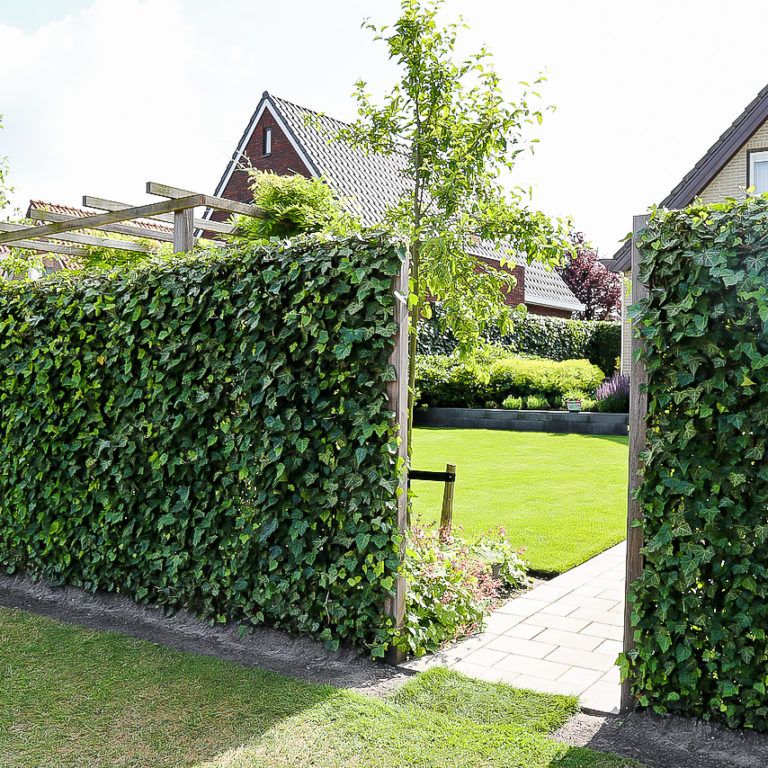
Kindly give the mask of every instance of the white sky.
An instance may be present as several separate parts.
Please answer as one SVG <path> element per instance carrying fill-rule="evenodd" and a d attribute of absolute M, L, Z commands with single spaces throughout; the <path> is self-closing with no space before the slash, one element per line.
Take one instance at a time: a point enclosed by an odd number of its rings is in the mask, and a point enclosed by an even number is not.
<path fill-rule="evenodd" d="M 0 154 L 9 155 L 17 203 L 23 208 L 31 197 L 79 205 L 83 193 L 133 202 L 145 202 L 144 183 L 149 179 L 211 192 L 263 90 L 341 118 L 353 117 L 352 89 L 355 78 L 364 76 L 377 94 L 394 78 L 383 47 L 360 28 L 361 19 L 393 20 L 400 4 L 391 0 L 0 0 L 0 108 L 7 126 L 0 134 Z M 607 257 L 631 227 L 631 216 L 666 195 L 768 80 L 768 67 L 760 34 L 768 25 L 768 4 L 763 0 L 642 0 L 535 0 L 448 0 L 446 18 L 461 12 L 472 27 L 462 43 L 470 50 L 485 42 L 494 53 L 510 98 L 517 93 L 516 83 L 548 69 L 544 100 L 558 107 L 539 130 L 537 154 L 518 165 L 515 182 L 533 187 L 536 204 L 548 213 L 570 216 Z"/>

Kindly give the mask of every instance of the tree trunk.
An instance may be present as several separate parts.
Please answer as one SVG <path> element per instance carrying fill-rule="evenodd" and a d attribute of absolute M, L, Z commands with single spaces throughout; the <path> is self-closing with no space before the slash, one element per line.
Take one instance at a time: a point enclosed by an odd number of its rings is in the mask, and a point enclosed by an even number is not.
<path fill-rule="evenodd" d="M 413 440 L 413 422 L 415 402 L 416 380 L 416 364 L 418 344 L 418 324 L 421 308 L 421 300 L 417 298 L 416 303 L 410 311 L 409 327 L 408 396 L 408 411 L 407 444 L 409 464 L 412 456 Z M 409 247 L 411 263 L 410 267 L 414 293 L 419 297 L 419 250 L 420 244 L 418 239 L 414 239 Z"/>

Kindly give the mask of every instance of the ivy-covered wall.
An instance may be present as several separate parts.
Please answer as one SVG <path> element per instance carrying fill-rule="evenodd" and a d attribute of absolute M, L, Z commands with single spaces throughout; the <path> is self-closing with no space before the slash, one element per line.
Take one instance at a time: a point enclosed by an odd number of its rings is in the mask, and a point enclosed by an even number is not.
<path fill-rule="evenodd" d="M 310 240 L 292 246 L 240 247 L 235 252 L 213 251 L 153 263 L 124 274 L 51 278 L 36 284 L 4 284 L 0 289 L 0 566 L 60 584 L 125 593 L 137 601 L 190 610 L 216 621 L 239 620 L 282 627 L 334 643 L 343 640 L 368 646 L 375 655 L 383 653 L 390 634 L 384 608 L 399 561 L 396 521 L 396 444 L 384 387 L 394 373 L 388 362 L 394 333 L 392 283 L 404 255 L 401 247 L 375 235 L 324 244 Z"/>
<path fill-rule="evenodd" d="M 660 712 L 677 712 L 726 722 L 729 726 L 768 729 L 768 470 L 766 452 L 768 444 L 768 199 L 761 197 L 669 212 L 656 210 L 640 239 L 643 281 L 650 287 L 650 297 L 630 310 L 644 342 L 648 378 L 648 431 L 644 473 L 638 495 L 644 518 L 644 571 L 632 590 L 636 648 L 628 660 L 639 702 Z"/>
<path fill-rule="evenodd" d="M 505 347 L 512 352 L 560 361 L 574 359 L 586 359 L 599 367 L 607 377 L 617 369 L 617 361 L 621 352 L 621 324 L 617 321 L 594 321 L 572 320 L 527 314 L 521 314 L 514 319 L 513 332 L 503 335 L 496 329 L 491 329 L 487 337 L 491 343 Z M 422 322 L 420 327 L 419 350 L 421 354 L 450 354 L 456 349 L 456 342 L 449 330 L 444 328 L 441 311 L 437 306 L 430 320 Z"/>

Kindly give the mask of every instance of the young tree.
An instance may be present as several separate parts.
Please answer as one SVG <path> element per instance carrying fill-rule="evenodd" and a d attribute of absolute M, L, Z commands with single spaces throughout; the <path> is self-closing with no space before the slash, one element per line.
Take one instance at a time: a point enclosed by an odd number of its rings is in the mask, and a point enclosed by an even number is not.
<path fill-rule="evenodd" d="M 580 301 L 586 306 L 581 316 L 583 320 L 610 320 L 620 318 L 622 281 L 621 276 L 610 271 L 598 260 L 597 252 L 586 243 L 583 233 L 576 233 L 572 236 L 573 242 L 573 251 L 566 257 L 565 264 L 558 269 L 564 281 Z"/>
<path fill-rule="evenodd" d="M 459 24 L 439 25 L 437 17 L 443 0 L 401 0 L 401 15 L 391 27 L 366 24 L 400 68 L 400 78 L 379 106 L 373 103 L 362 80 L 356 83 L 358 119 L 340 133 L 340 137 L 369 151 L 403 155 L 406 188 L 398 204 L 389 211 L 387 222 L 409 242 L 411 278 L 410 315 L 409 450 L 411 443 L 418 319 L 429 313 L 428 296 L 441 301 L 447 322 L 465 354 L 480 344 L 484 328 L 491 323 L 508 324 L 509 314 L 503 294 L 515 281 L 505 268 L 514 252 L 555 265 L 568 246 L 566 226 L 527 206 L 522 189 L 505 189 L 501 175 L 512 168 L 518 155 L 531 147 L 525 136 L 528 125 L 540 123 L 544 114 L 532 104 L 540 78 L 531 86 L 525 84 L 517 102 L 506 101 L 487 49 L 461 60 L 454 54 Z M 509 258 L 496 267 L 478 267 L 478 261 L 467 249 L 478 237 L 504 244 Z"/>

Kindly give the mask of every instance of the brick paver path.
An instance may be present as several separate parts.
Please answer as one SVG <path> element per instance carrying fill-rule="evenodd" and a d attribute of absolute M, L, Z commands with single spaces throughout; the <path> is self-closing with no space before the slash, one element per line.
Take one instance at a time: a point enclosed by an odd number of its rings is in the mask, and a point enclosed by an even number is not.
<path fill-rule="evenodd" d="M 601 712 L 618 712 L 620 691 L 618 670 L 615 661 L 620 651 L 623 626 L 625 570 L 625 547 L 622 543 L 567 572 L 506 603 L 492 614 L 483 633 L 458 643 L 441 653 L 408 662 L 404 666 L 419 670 L 435 664 L 450 667 L 471 676 L 544 692 L 578 695 L 584 708 Z"/>

